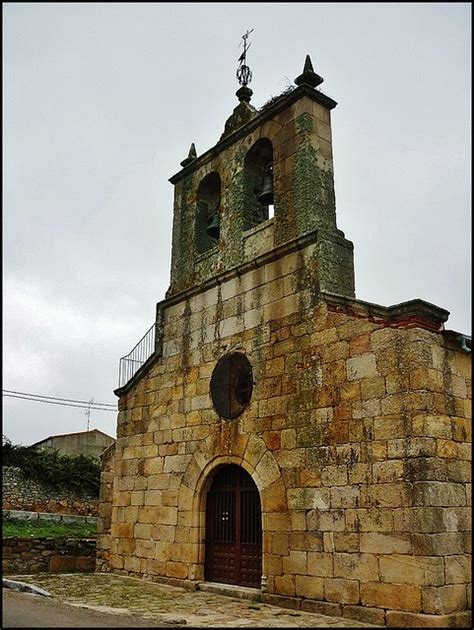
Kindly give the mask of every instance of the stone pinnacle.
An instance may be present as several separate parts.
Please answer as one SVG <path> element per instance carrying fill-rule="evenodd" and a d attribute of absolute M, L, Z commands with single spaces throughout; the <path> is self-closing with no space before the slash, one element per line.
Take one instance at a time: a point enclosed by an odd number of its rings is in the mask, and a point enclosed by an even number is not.
<path fill-rule="evenodd" d="M 197 158 L 197 155 L 194 142 L 192 143 L 189 150 L 188 156 L 182 161 L 180 163 L 181 166 L 185 167 Z"/>
<path fill-rule="evenodd" d="M 298 76 L 295 80 L 296 85 L 307 85 L 314 88 L 323 82 L 324 79 L 316 73 L 314 71 L 310 56 L 306 54 L 306 57 L 302 74 Z"/>

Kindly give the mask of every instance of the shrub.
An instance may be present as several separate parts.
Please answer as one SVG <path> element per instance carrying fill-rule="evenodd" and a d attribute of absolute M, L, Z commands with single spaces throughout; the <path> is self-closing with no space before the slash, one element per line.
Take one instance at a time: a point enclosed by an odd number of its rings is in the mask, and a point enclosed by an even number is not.
<path fill-rule="evenodd" d="M 56 489 L 68 489 L 82 494 L 89 493 L 98 496 L 100 485 L 100 463 L 91 456 L 81 454 L 72 456 L 62 455 L 56 450 L 50 449 L 43 449 L 33 446 L 13 445 L 8 438 L 3 437 L 2 444 L 2 460 L 3 466 L 11 466 L 19 468 L 25 478 L 34 480 Z"/>

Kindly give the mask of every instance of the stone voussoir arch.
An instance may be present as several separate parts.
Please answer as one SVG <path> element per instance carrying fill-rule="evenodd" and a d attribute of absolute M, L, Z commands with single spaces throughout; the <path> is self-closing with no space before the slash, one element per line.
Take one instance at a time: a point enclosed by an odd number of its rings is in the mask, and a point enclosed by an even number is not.
<path fill-rule="evenodd" d="M 195 551 L 191 560 L 192 566 L 190 573 L 191 579 L 202 580 L 204 575 L 205 540 L 205 517 L 206 497 L 216 470 L 224 465 L 236 464 L 250 474 L 256 485 L 260 495 L 263 524 L 263 536 L 265 540 L 265 516 L 274 512 L 287 512 L 287 494 L 280 468 L 272 452 L 268 450 L 263 439 L 255 435 L 250 436 L 239 436 L 228 445 L 222 445 L 214 436 L 210 436 L 201 443 L 200 447 L 193 455 L 182 478 L 177 509 L 188 511 L 191 531 L 190 541 Z"/>

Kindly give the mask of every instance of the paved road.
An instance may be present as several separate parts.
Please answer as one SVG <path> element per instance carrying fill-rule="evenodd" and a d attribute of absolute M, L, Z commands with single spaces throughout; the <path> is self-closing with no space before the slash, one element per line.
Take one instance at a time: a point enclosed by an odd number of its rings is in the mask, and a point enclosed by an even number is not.
<path fill-rule="evenodd" d="M 130 628 L 135 627 L 170 627 L 170 625 L 158 625 L 156 621 L 148 620 L 132 615 L 101 612 L 85 608 L 73 606 L 60 602 L 54 598 L 18 592 L 9 589 L 3 588 L 2 628 L 62 628 L 85 627 L 93 628 L 112 627 Z M 174 628 L 184 627 L 179 625 L 173 624 Z"/>

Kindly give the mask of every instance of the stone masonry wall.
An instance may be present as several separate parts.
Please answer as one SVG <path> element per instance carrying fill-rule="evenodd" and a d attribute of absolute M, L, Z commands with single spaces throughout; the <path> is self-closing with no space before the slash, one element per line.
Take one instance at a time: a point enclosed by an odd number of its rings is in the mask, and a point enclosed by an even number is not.
<path fill-rule="evenodd" d="M 109 570 L 193 585 L 204 577 L 205 496 L 215 470 L 221 464 L 237 463 L 250 473 L 260 491 L 263 520 L 263 572 L 266 584 L 264 599 L 299 608 L 395 626 L 461 623 L 470 601 L 470 528 L 471 357 L 450 346 L 446 336 L 410 319 L 394 323 L 373 316 L 370 306 L 352 299 L 341 305 L 313 289 L 310 276 L 316 263 L 311 246 L 264 265 L 167 308 L 164 313 L 163 356 L 119 399 L 118 434 L 114 459 L 114 490 L 111 505 L 111 527 L 98 538 L 106 551 Z M 216 416 L 209 394 L 209 380 L 217 360 L 231 349 L 246 353 L 253 367 L 255 383 L 251 404 L 239 418 L 229 422 Z"/>
<path fill-rule="evenodd" d="M 7 510 L 18 510 L 65 514 L 74 514 L 86 516 L 98 516 L 98 498 L 87 495 L 80 495 L 63 490 L 59 491 L 47 487 L 31 479 L 25 479 L 18 468 L 12 467 L 2 467 L 2 509 Z"/>
<path fill-rule="evenodd" d="M 100 497 L 98 525 L 98 532 L 102 535 L 98 537 L 97 546 L 96 567 L 98 572 L 107 571 L 110 555 L 111 537 L 110 539 L 113 498 L 114 478 L 114 465 L 115 443 L 105 450 L 101 457 L 101 474 Z"/>
<path fill-rule="evenodd" d="M 53 538 L 42 539 L 36 538 L 4 538 L 2 545 L 2 570 L 4 575 L 23 574 L 34 574 L 42 572 L 68 573 L 73 572 L 90 572 L 95 570 L 96 541 L 91 539 Z"/>

